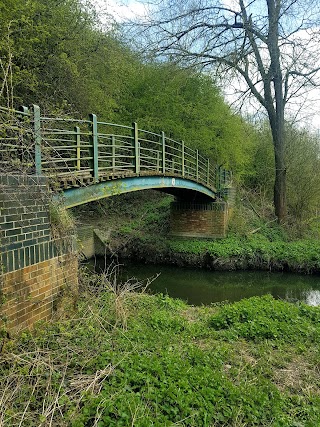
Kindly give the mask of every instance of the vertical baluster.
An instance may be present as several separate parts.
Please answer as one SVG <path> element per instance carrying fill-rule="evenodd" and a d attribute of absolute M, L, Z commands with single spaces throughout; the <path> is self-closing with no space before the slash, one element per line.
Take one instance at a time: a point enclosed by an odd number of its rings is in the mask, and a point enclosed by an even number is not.
<path fill-rule="evenodd" d="M 139 174 L 140 170 L 140 154 L 138 132 L 138 126 L 136 122 L 135 121 L 132 125 L 132 133 L 134 145 L 134 161 L 135 173 L 138 174 Z"/>
<path fill-rule="evenodd" d="M 80 143 L 81 145 L 80 131 L 80 127 L 76 126 L 74 128 L 75 135 L 76 149 L 76 163 L 75 167 L 77 171 L 80 171 L 81 169 L 81 148 Z"/>
<path fill-rule="evenodd" d="M 29 157 L 30 154 L 28 149 L 26 153 L 25 147 L 30 144 L 28 144 L 28 137 L 25 131 L 25 128 L 24 123 L 26 120 L 26 118 L 30 118 L 29 109 L 28 107 L 24 106 L 20 106 L 18 110 L 23 114 L 19 115 L 18 117 L 20 122 L 18 127 L 19 137 L 19 142 L 17 145 L 17 149 L 20 148 L 17 153 L 19 159 L 24 165 L 30 163 L 30 159 L 31 160 Z M 33 160 L 32 158 L 32 164 L 33 162 L 34 158 Z"/>
<path fill-rule="evenodd" d="M 210 161 L 211 160 L 207 159 L 207 185 L 209 185 L 210 181 Z"/>
<path fill-rule="evenodd" d="M 36 175 L 41 175 L 42 171 L 41 158 L 42 158 L 41 147 L 41 123 L 40 108 L 39 106 L 34 104 L 33 106 L 32 104 L 33 126 L 34 139 L 35 151 L 35 171 Z"/>
<path fill-rule="evenodd" d="M 182 177 L 186 176 L 185 175 L 185 150 L 184 141 L 182 141 L 181 144 L 181 152 L 182 168 Z"/>
<path fill-rule="evenodd" d="M 115 136 L 113 135 L 111 136 L 112 152 L 112 172 L 115 173 L 116 167 L 116 157 L 115 159 L 116 153 L 116 145 Z"/>
<path fill-rule="evenodd" d="M 99 179 L 99 173 L 98 168 L 99 164 L 98 159 L 98 135 L 97 116 L 94 114 L 89 114 L 89 118 L 90 124 L 89 122 L 90 134 L 91 149 L 92 163 L 92 168 L 93 170 L 92 175 L 96 183 Z"/>
<path fill-rule="evenodd" d="M 221 166 L 219 166 L 216 168 L 217 182 L 217 191 L 220 192 L 221 190 Z"/>
<path fill-rule="evenodd" d="M 165 174 L 166 170 L 166 162 L 165 157 L 166 153 L 165 140 L 165 134 L 162 130 L 161 134 L 162 146 L 162 173 Z"/>
<path fill-rule="evenodd" d="M 199 151 L 197 148 L 196 153 L 196 179 L 198 183 L 199 180 Z"/>

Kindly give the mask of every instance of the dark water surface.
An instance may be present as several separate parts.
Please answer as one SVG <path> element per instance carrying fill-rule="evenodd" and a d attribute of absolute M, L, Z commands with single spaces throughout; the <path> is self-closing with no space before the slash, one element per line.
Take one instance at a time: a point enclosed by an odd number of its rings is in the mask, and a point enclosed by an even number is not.
<path fill-rule="evenodd" d="M 149 265 L 134 263 L 127 263 L 120 266 L 120 277 L 122 281 L 134 277 L 142 281 L 160 274 L 158 278 L 152 282 L 148 289 L 152 293 L 166 293 L 170 296 L 182 299 L 193 305 L 207 305 L 214 302 L 229 301 L 233 302 L 245 298 L 270 294 L 277 298 L 289 301 L 301 301 L 314 306 L 320 305 L 320 275 L 302 275 L 286 273 L 272 273 L 261 271 L 247 271 L 219 272 L 187 268 L 182 268 L 174 266 Z M 105 261 L 101 259 L 96 261 L 96 271 L 105 267 Z"/>

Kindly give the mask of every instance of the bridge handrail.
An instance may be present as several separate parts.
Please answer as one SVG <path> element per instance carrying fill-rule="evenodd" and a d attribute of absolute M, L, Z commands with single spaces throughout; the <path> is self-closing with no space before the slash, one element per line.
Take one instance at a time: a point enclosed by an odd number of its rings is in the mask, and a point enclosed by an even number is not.
<path fill-rule="evenodd" d="M 98 121 L 96 114 L 89 114 L 89 120 L 41 116 L 40 109 L 36 104 L 29 109 L 23 106 L 18 110 L 0 107 L 0 113 L 6 113 L 8 117 L 12 119 L 11 126 L 7 126 L 0 134 L 0 167 L 10 159 L 13 167 L 18 165 L 21 169 L 24 161 L 28 166 L 30 173 L 43 174 L 58 178 L 69 174 L 70 177 L 91 179 L 92 183 L 106 179 L 115 178 L 120 175 L 140 175 L 153 173 L 160 175 L 178 176 L 196 181 L 218 192 L 231 185 L 232 176 L 231 172 L 219 167 L 200 153 L 198 149 L 189 147 L 182 141 L 177 141 L 167 136 L 164 132 L 156 133 L 143 129 L 139 129 L 136 122 L 130 126 Z M 27 146 L 30 151 L 24 152 Z"/>

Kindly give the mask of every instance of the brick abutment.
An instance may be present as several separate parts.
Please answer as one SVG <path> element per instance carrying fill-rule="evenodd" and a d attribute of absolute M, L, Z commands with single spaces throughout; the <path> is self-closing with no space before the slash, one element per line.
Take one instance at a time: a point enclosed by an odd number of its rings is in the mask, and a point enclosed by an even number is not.
<path fill-rule="evenodd" d="M 229 204 L 226 202 L 194 203 L 190 202 L 182 202 L 176 201 L 171 204 L 170 223 L 170 231 L 171 235 L 179 237 L 212 238 L 222 238 L 226 236 L 228 221 L 231 211 Z"/>
<path fill-rule="evenodd" d="M 75 251 L 74 238 L 70 236 L 53 236 L 50 218 L 50 199 L 47 186 L 47 178 L 36 176 L 0 176 L 0 247 L 1 253 L 0 298 L 0 324 L 4 325 L 9 330 L 18 330 L 32 327 L 37 320 L 49 320 L 58 309 L 62 299 L 62 295 L 66 292 L 73 295 L 77 295 L 78 277 L 78 263 Z"/>

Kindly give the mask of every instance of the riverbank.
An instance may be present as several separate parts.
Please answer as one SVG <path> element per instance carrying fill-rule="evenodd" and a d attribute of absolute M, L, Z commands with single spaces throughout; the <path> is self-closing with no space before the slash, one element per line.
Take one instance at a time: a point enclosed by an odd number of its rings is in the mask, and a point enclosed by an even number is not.
<path fill-rule="evenodd" d="M 316 240 L 298 240 L 289 242 L 281 241 L 271 241 L 260 234 L 248 237 L 229 237 L 225 239 L 212 241 L 206 240 L 193 240 L 166 238 L 146 236 L 140 237 L 136 236 L 124 242 L 120 239 L 112 241 L 113 251 L 107 250 L 106 255 L 111 257 L 114 253 L 119 260 L 129 259 L 150 264 L 164 264 L 200 268 L 215 271 L 254 270 L 277 271 L 311 274 L 320 274 L 320 242 Z"/>
<path fill-rule="evenodd" d="M 210 240 L 180 239 L 168 237 L 169 233 L 169 208 L 172 198 L 168 196 L 164 197 L 158 193 L 154 192 L 138 194 L 117 196 L 100 204 L 94 205 L 90 211 L 85 207 L 76 211 L 78 227 L 90 227 L 104 247 L 99 246 L 98 254 L 122 260 L 129 259 L 147 263 L 163 264 L 193 267 L 218 271 L 239 270 L 260 270 L 294 272 L 308 274 L 320 274 L 320 240 L 311 238 L 300 239 L 288 237 L 283 229 L 273 223 L 269 226 L 258 227 L 259 224 L 251 220 L 250 227 L 237 233 L 231 229 L 228 237 L 224 239 Z"/>
<path fill-rule="evenodd" d="M 85 278 L 86 293 L 81 294 L 77 311 L 72 318 L 68 317 L 47 325 L 39 326 L 33 333 L 25 332 L 14 341 L 7 341 L 0 356 L 1 424 L 13 426 L 22 425 L 43 427 L 48 425 L 81 427 L 90 426 L 195 426 L 238 427 L 247 425 L 290 427 L 295 426 L 314 427 L 320 424 L 320 377 L 319 366 L 320 312 L 318 308 L 277 301 L 270 296 L 250 298 L 233 304 L 193 307 L 163 295 L 154 296 L 129 292 L 136 285 L 132 282 L 120 285 L 111 276 Z"/>

